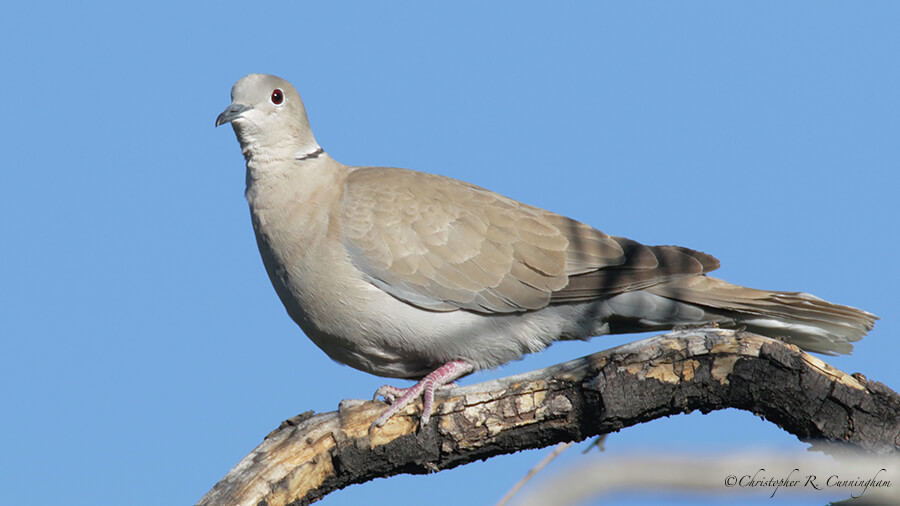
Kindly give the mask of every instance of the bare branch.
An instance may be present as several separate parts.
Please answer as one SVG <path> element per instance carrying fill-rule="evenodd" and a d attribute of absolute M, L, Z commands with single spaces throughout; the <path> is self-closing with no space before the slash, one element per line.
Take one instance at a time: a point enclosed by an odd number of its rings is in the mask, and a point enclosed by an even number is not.
<path fill-rule="evenodd" d="M 583 439 L 663 417 L 698 410 L 704 413 L 731 407 L 757 413 L 805 441 L 825 440 L 877 454 L 896 453 L 900 442 L 900 396 L 880 383 L 869 381 L 861 375 L 848 375 L 791 345 L 757 335 L 718 329 L 691 329 L 649 338 L 537 371 L 470 386 L 441 390 L 434 420 L 425 428 L 417 431 L 419 403 L 394 416 L 385 426 L 369 435 L 368 427 L 386 405 L 373 401 L 343 402 L 337 412 L 301 415 L 283 423 L 200 500 L 199 505 L 304 505 L 347 485 L 402 473 L 429 473 L 505 453 Z"/>
<path fill-rule="evenodd" d="M 617 455 L 616 459 L 585 459 L 556 471 L 533 484 L 512 503 L 521 506 L 537 506 L 549 504 L 560 506 L 583 504 L 600 499 L 613 493 L 658 491 L 690 493 L 709 498 L 713 493 L 721 498 L 769 500 L 775 497 L 796 496 L 818 497 L 824 503 L 838 499 L 865 498 L 852 504 L 881 505 L 900 505 L 900 458 L 896 455 L 888 456 L 839 452 L 835 455 L 825 455 L 821 453 L 753 450 L 725 455 L 711 453 L 686 455 L 682 453 Z"/>
<path fill-rule="evenodd" d="M 563 452 L 569 448 L 574 442 L 566 442 L 562 443 L 559 443 L 554 450 L 543 459 L 534 467 L 503 496 L 496 506 L 504 506 L 514 497 L 523 486 L 535 476 L 545 467 Z"/>

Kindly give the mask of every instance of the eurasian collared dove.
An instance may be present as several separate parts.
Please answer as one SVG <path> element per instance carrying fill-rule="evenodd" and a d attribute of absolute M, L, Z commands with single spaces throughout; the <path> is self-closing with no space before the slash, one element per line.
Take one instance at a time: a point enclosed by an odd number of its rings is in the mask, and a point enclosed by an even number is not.
<path fill-rule="evenodd" d="M 585 339 L 604 334 L 639 332 L 708 323 L 786 339 L 806 350 L 829 354 L 845 353 L 873 327 L 875 316 L 859 309 L 833 304 L 805 293 L 764 291 L 734 285 L 705 275 L 720 265 L 711 255 L 676 246 L 646 246 L 628 239 L 610 236 L 577 221 L 511 199 L 479 187 L 442 176 L 395 168 L 346 166 L 332 159 L 314 140 L 302 100 L 292 85 L 273 75 L 250 74 L 235 83 L 231 103 L 216 119 L 216 126 L 231 122 L 246 160 L 246 195 L 260 252 L 271 282 L 293 321 L 332 359 L 375 375 L 421 380 L 411 388 L 382 387 L 377 393 L 393 403 L 372 425 L 380 425 L 419 396 L 425 397 L 421 423 L 426 424 L 432 412 L 434 389 L 476 370 L 494 367 L 542 349 L 557 340 Z"/>

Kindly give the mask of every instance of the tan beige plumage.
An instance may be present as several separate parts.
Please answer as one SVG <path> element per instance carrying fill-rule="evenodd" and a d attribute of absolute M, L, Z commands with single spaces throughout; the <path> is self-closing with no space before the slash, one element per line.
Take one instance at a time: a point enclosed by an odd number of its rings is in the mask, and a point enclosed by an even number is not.
<path fill-rule="evenodd" d="M 425 379 L 410 390 L 381 389 L 387 397 L 400 397 L 378 422 L 382 422 L 421 391 L 426 395 L 426 422 L 434 387 L 477 369 L 496 366 L 561 339 L 584 339 L 601 334 L 666 329 L 681 325 L 712 323 L 725 327 L 743 327 L 768 336 L 785 338 L 808 350 L 824 353 L 848 353 L 873 325 L 876 318 L 868 312 L 824 301 L 806 293 L 764 291 L 737 286 L 705 275 L 720 265 L 711 255 L 677 246 L 647 246 L 625 238 L 609 236 L 583 223 L 511 199 L 480 187 L 441 176 L 397 168 L 344 166 L 330 158 L 314 140 L 300 97 L 289 83 L 273 76 L 252 74 L 239 81 L 232 90 L 233 102 L 216 123 L 232 122 L 247 162 L 247 196 L 261 254 L 272 283 L 292 318 L 331 358 L 377 375 Z"/>

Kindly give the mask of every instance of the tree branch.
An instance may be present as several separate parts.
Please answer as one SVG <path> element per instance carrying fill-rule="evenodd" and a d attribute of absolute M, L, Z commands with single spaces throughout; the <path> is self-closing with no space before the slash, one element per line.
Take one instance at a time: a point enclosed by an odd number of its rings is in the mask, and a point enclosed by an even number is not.
<path fill-rule="evenodd" d="M 805 441 L 824 440 L 879 454 L 896 453 L 900 444 L 900 395 L 860 374 L 848 375 L 789 344 L 752 334 L 718 329 L 690 329 L 649 338 L 544 369 L 470 386 L 441 390 L 434 419 L 426 428 L 417 431 L 421 402 L 409 407 L 369 435 L 368 427 L 386 406 L 380 401 L 344 401 L 337 412 L 314 414 L 310 411 L 284 422 L 200 500 L 199 505 L 305 505 L 348 485 L 402 473 L 428 473 L 519 450 L 543 447 L 565 441 L 577 441 L 666 416 L 698 410 L 704 413 L 725 408 L 739 408 L 762 416 Z"/>
<path fill-rule="evenodd" d="M 659 491 L 686 493 L 705 498 L 718 497 L 723 504 L 735 500 L 754 500 L 758 503 L 786 504 L 785 496 L 818 498 L 820 504 L 855 506 L 896 506 L 900 501 L 900 458 L 896 453 L 888 456 L 839 451 L 827 455 L 797 449 L 786 451 L 748 450 L 724 453 L 672 452 L 620 452 L 613 458 L 586 458 L 559 467 L 531 485 L 526 493 L 517 497 L 516 506 L 571 505 L 610 502 L 613 494 Z M 783 482 L 758 486 L 740 485 L 751 477 L 765 483 L 769 477 Z M 838 502 L 842 496 L 848 500 Z"/>

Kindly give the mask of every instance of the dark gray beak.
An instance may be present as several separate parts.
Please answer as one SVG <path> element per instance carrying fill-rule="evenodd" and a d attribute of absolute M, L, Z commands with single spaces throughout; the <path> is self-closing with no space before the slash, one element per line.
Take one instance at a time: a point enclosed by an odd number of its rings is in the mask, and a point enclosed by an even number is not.
<path fill-rule="evenodd" d="M 224 110 L 216 119 L 215 127 L 217 127 L 223 124 L 232 122 L 234 120 L 239 118 L 241 114 L 253 108 L 242 104 L 235 104 L 233 103 Z"/>

